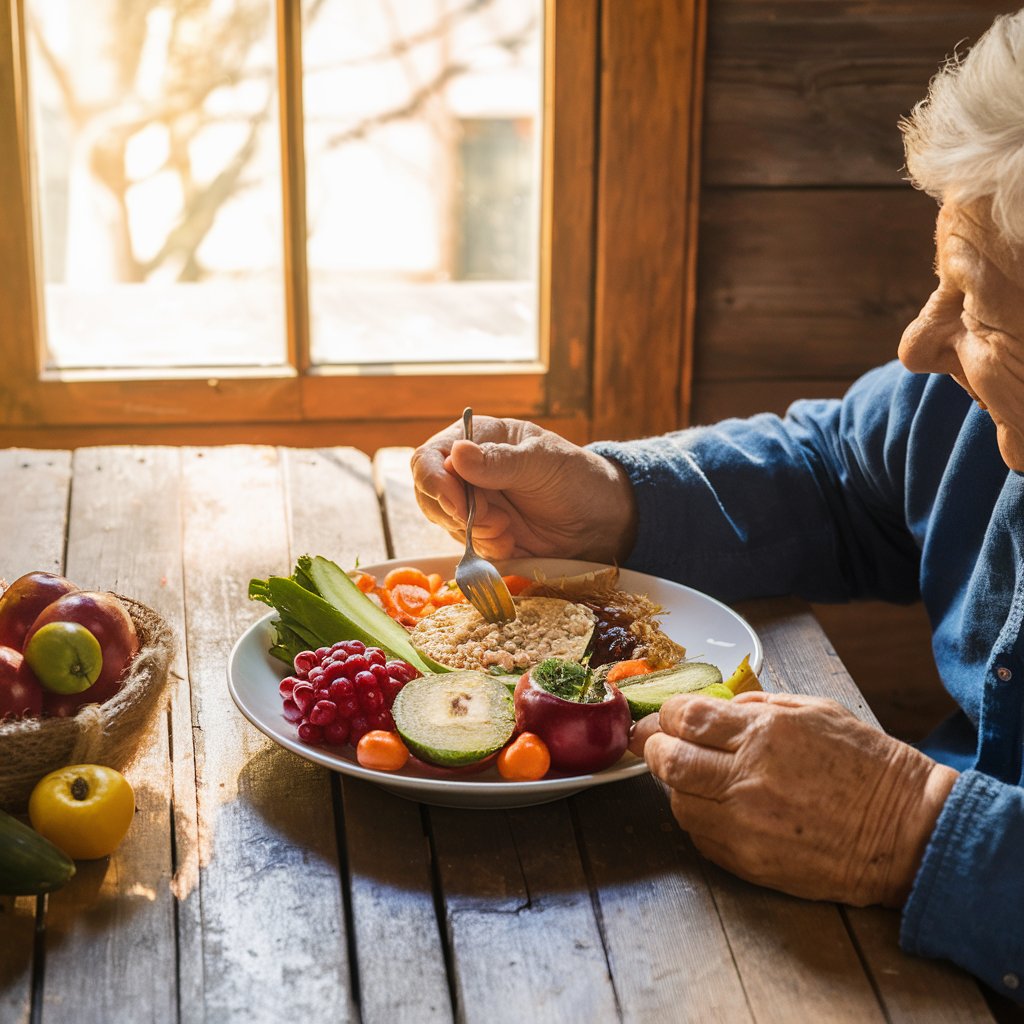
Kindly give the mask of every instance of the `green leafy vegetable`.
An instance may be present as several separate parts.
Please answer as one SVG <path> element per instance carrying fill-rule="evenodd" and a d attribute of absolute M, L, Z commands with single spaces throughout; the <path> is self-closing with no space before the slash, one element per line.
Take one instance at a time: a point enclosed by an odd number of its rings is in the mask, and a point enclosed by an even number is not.
<path fill-rule="evenodd" d="M 541 688 L 562 699 L 582 704 L 594 704 L 604 702 L 608 696 L 607 686 L 602 675 L 598 675 L 586 665 L 573 661 L 557 658 L 547 658 L 532 669 L 531 676 L 534 682 Z"/>
<path fill-rule="evenodd" d="M 331 645 L 340 640 L 358 639 L 367 645 L 380 647 L 391 657 L 406 661 L 423 673 L 449 671 L 413 647 L 405 629 L 363 593 L 335 563 L 321 556 L 302 555 L 290 577 L 271 576 L 266 579 L 250 579 L 248 594 L 250 599 L 263 602 L 278 611 L 279 619 L 274 622 L 275 637 L 269 653 L 290 665 L 300 651 Z"/>

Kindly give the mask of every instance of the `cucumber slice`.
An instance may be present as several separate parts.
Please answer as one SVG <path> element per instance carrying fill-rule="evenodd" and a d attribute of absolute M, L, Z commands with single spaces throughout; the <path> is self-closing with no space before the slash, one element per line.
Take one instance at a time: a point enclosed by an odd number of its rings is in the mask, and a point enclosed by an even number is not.
<path fill-rule="evenodd" d="M 504 682 L 497 678 L 475 670 L 464 670 L 424 676 L 410 681 L 399 691 L 392 708 L 396 729 L 412 752 L 426 762 L 448 768 L 466 766 L 482 760 L 502 748 L 514 732 L 515 724 L 512 696 Z"/>
<path fill-rule="evenodd" d="M 376 640 L 376 644 L 394 653 L 423 671 L 443 672 L 447 669 L 413 647 L 406 629 L 358 589 L 349 576 L 333 561 L 318 555 L 312 557 L 307 567 L 303 559 L 298 560 L 324 599 L 345 616 Z"/>
<path fill-rule="evenodd" d="M 685 662 L 670 668 L 639 677 L 633 682 L 625 683 L 619 687 L 629 706 L 632 717 L 636 719 L 658 711 L 668 698 L 681 693 L 691 693 L 722 683 L 722 674 L 716 666 L 699 662 Z"/>

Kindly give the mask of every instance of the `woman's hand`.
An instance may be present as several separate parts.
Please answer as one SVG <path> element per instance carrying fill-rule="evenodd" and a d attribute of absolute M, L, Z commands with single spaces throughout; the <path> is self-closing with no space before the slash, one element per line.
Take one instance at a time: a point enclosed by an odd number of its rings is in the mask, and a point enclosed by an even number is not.
<path fill-rule="evenodd" d="M 473 530 L 475 547 L 486 557 L 497 559 L 521 556 L 552 556 L 610 562 L 623 561 L 632 546 L 635 514 L 632 491 L 628 478 L 618 465 L 530 422 L 481 416 L 474 418 L 474 442 L 464 441 L 461 420 L 427 440 L 411 457 L 417 499 L 425 515 L 462 541 L 464 537 L 466 506 L 463 481 L 470 481 L 477 490 L 477 512 Z"/>
<path fill-rule="evenodd" d="M 862 721 L 834 701 L 806 696 L 749 692 L 730 700 L 684 695 L 667 701 L 660 712 L 637 723 L 631 745 L 633 752 L 645 757 L 652 771 L 670 787 L 673 814 L 704 855 L 742 878 L 799 896 L 861 906 L 879 903 L 898 908 L 905 901 L 943 804 L 958 773 Z"/>

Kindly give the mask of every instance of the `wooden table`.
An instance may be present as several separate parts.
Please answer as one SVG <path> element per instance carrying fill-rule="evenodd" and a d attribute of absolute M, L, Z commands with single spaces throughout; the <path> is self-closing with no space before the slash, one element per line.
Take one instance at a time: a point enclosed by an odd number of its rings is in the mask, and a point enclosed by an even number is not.
<path fill-rule="evenodd" d="M 233 640 L 266 609 L 245 597 L 249 577 L 287 571 L 299 553 L 326 553 L 343 565 L 457 550 L 453 541 L 422 518 L 413 502 L 407 450 L 383 450 L 372 460 L 352 449 L 107 447 L 66 451 L 0 451 L 0 572 L 10 580 L 33 568 L 62 571 L 82 585 L 130 594 L 163 613 L 180 638 L 168 708 L 128 773 L 137 793 L 138 816 L 123 846 L 107 861 L 81 862 L 73 882 L 46 900 L 0 899 L 0 1020 L 116 1024 L 120 1022 L 344 1022 L 522 1021 L 961 1022 L 993 1019 L 975 982 L 947 964 L 906 957 L 897 948 L 898 916 L 880 909 L 854 910 L 794 899 L 738 881 L 699 857 L 670 815 L 660 784 L 648 776 L 600 787 L 556 803 L 504 812 L 425 807 L 315 766 L 270 742 L 239 714 L 228 696 L 224 666 Z M 812 617 L 798 601 L 768 601 L 742 606 L 765 642 L 765 688 L 834 695 L 868 720 L 873 717 Z"/>

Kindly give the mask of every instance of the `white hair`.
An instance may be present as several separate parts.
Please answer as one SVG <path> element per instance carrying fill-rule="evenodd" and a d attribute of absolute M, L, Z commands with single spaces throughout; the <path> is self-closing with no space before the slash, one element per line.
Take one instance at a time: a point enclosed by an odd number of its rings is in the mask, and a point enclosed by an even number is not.
<path fill-rule="evenodd" d="M 906 165 L 912 184 L 940 200 L 967 202 L 990 197 L 993 223 L 1009 241 L 1024 244 L 1024 9 L 998 17 L 966 55 L 952 56 L 931 81 L 927 95 L 900 124 L 904 142 Z"/>

